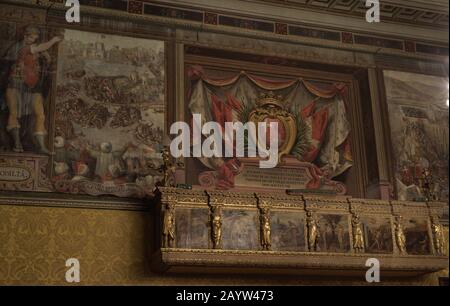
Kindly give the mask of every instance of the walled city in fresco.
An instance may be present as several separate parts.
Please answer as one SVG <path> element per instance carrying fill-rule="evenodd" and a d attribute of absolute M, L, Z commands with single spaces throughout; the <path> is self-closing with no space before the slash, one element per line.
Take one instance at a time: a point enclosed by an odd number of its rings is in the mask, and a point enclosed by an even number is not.
<path fill-rule="evenodd" d="M 164 90 L 165 86 L 164 65 L 164 42 L 66 30 L 64 41 L 60 48 L 57 82 L 55 126 L 55 142 L 54 179 L 57 190 L 68 191 L 81 189 L 89 193 L 109 193 L 121 195 L 142 195 L 144 190 L 152 190 L 156 180 L 162 175 L 157 169 L 161 165 L 160 146 L 162 142 L 164 127 Z M 86 180 L 97 184 L 82 184 Z"/>
<path fill-rule="evenodd" d="M 1 59 L 0 132 L 1 150 L 10 153 L 1 163 L 8 169 L 19 163 L 14 154 L 27 154 L 27 166 L 22 167 L 25 179 L 11 177 L 4 187 L 13 189 L 22 188 L 14 181 L 25 180 L 22 184 L 33 185 L 33 190 L 40 190 L 45 185 L 44 191 L 55 191 L 96 195 L 109 194 L 124 197 L 142 197 L 152 192 L 156 183 L 162 179 L 161 164 L 161 146 L 164 130 L 165 98 L 165 44 L 161 41 L 70 30 L 57 31 L 52 29 L 11 23 L 2 23 L 2 55 Z"/>

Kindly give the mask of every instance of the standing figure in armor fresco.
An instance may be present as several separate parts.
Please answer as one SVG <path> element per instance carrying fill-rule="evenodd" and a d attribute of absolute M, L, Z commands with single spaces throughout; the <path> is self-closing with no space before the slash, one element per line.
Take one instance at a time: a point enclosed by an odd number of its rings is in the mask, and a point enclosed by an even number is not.
<path fill-rule="evenodd" d="M 40 43 L 39 41 L 41 33 L 38 27 L 32 26 L 28 26 L 25 30 L 23 40 L 16 43 L 9 48 L 4 59 L 9 65 L 7 85 L 5 93 L 6 106 L 8 113 L 6 128 L 13 140 L 13 152 L 24 152 L 21 136 L 25 134 L 26 126 L 21 127 L 21 119 L 26 116 L 32 115 L 34 124 L 31 130 L 36 147 L 36 150 L 40 153 L 48 154 L 49 152 L 46 146 L 44 137 L 48 134 L 45 126 L 44 85 L 47 76 L 46 75 L 51 59 L 48 50 L 63 39 L 59 37 L 55 37 L 49 41 Z"/>

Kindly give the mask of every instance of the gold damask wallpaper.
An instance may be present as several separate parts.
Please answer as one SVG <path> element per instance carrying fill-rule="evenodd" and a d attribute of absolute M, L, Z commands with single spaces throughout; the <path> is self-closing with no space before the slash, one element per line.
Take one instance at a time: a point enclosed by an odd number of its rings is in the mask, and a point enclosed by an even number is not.
<path fill-rule="evenodd" d="M 24 207 L 12 206 L 0 206 L 0 283 L 7 284 L 58 284 L 65 283 L 65 263 L 68 258 L 79 258 L 81 269 L 81 284 L 104 283 L 128 283 L 140 281 L 145 271 L 145 235 L 146 217 L 145 213 L 81 209 Z"/>
<path fill-rule="evenodd" d="M 81 285 L 112 285 L 116 284 L 163 285 L 265 285 L 283 285 L 322 284 L 338 285 L 342 284 L 365 285 L 364 281 L 353 279 L 325 278 L 305 279 L 289 276 L 275 276 L 267 277 L 232 275 L 166 275 L 150 272 L 149 265 L 148 246 L 150 242 L 150 216 L 147 212 L 115 210 L 22 206 L 16 205 L 4 205 L 0 204 L 0 285 L 66 285 L 65 277 L 66 269 L 65 263 L 68 258 L 78 258 L 80 262 Z M 399 284 L 436 285 L 438 281 L 437 274 L 411 279 L 383 280 L 382 284 Z"/>

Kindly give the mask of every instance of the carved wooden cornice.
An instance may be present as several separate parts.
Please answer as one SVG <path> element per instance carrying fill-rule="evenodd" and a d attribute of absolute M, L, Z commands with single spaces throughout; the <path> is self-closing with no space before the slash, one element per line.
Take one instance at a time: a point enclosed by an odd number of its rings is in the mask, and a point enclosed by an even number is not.
<path fill-rule="evenodd" d="M 156 271 L 176 273 L 191 270 L 197 273 L 213 272 L 232 273 L 238 273 L 271 274 L 310 275 L 351 276 L 360 276 L 363 280 L 367 269 L 365 265 L 368 258 L 375 257 L 380 261 L 380 270 L 383 277 L 394 276 L 415 276 L 439 271 L 447 267 L 448 258 L 444 257 L 404 256 L 372 254 L 336 254 L 326 253 L 255 251 L 218 250 L 196 250 L 162 249 L 153 255 L 152 265 Z"/>
<path fill-rule="evenodd" d="M 188 202 L 191 204 L 199 206 L 210 205 L 220 205 L 240 207 L 245 207 L 250 206 L 257 208 L 259 203 L 272 208 L 291 208 L 293 207 L 304 210 L 310 208 L 318 209 L 324 211 L 333 210 L 340 211 L 344 210 L 349 213 L 355 210 L 366 213 L 384 213 L 393 214 L 403 212 L 428 216 L 435 215 L 444 216 L 448 211 L 448 203 L 442 202 L 431 202 L 427 203 L 423 202 L 399 201 L 394 200 L 390 201 L 386 201 L 377 199 L 363 199 L 341 196 L 301 195 L 290 195 L 282 193 L 272 193 L 258 192 L 254 193 L 246 192 L 237 192 L 214 190 L 204 190 L 198 189 L 192 190 L 167 187 L 158 187 L 162 201 L 174 201 L 181 204 Z"/>
<path fill-rule="evenodd" d="M 147 211 L 151 208 L 150 201 L 112 197 L 98 197 L 50 193 L 18 192 L 8 192 L 2 191 L 0 194 L 0 205 L 30 206 L 49 207 L 78 208 L 104 209 L 111 210 Z"/>

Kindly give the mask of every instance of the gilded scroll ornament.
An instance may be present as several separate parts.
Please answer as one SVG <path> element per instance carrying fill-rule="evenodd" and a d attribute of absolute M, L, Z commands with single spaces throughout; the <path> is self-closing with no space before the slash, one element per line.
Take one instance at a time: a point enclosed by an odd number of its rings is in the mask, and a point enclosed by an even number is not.
<path fill-rule="evenodd" d="M 174 208 L 173 204 L 167 204 L 164 212 L 163 231 L 163 247 L 168 248 L 174 247 L 175 235 L 175 223 Z"/>
<path fill-rule="evenodd" d="M 355 213 L 354 213 L 352 217 L 352 221 L 353 239 L 353 247 L 356 253 L 364 253 L 364 238 L 362 226 L 359 215 Z"/>
<path fill-rule="evenodd" d="M 221 211 L 219 206 L 212 206 L 211 211 L 211 237 L 214 249 L 221 249 L 222 231 L 222 224 Z"/>
<path fill-rule="evenodd" d="M 269 210 L 268 208 L 262 208 L 260 211 L 260 215 L 261 239 L 261 243 L 263 250 L 270 250 L 271 248 L 271 228 Z"/>
<path fill-rule="evenodd" d="M 319 227 L 318 223 L 316 219 L 313 215 L 311 211 L 307 211 L 307 215 L 306 219 L 307 229 L 308 247 L 309 251 L 314 252 L 312 251 L 317 251 L 317 247 L 319 236 Z"/>
<path fill-rule="evenodd" d="M 394 223 L 395 233 L 395 239 L 397 247 L 400 253 L 400 254 L 404 255 L 407 254 L 406 245 L 406 238 L 404 232 L 403 227 L 401 223 L 402 217 L 398 215 L 395 219 Z"/>
<path fill-rule="evenodd" d="M 432 219 L 431 229 L 432 229 L 433 238 L 435 250 L 437 255 L 445 255 L 445 240 L 444 235 L 443 228 L 439 221 L 439 219 L 437 216 L 433 216 Z"/>

